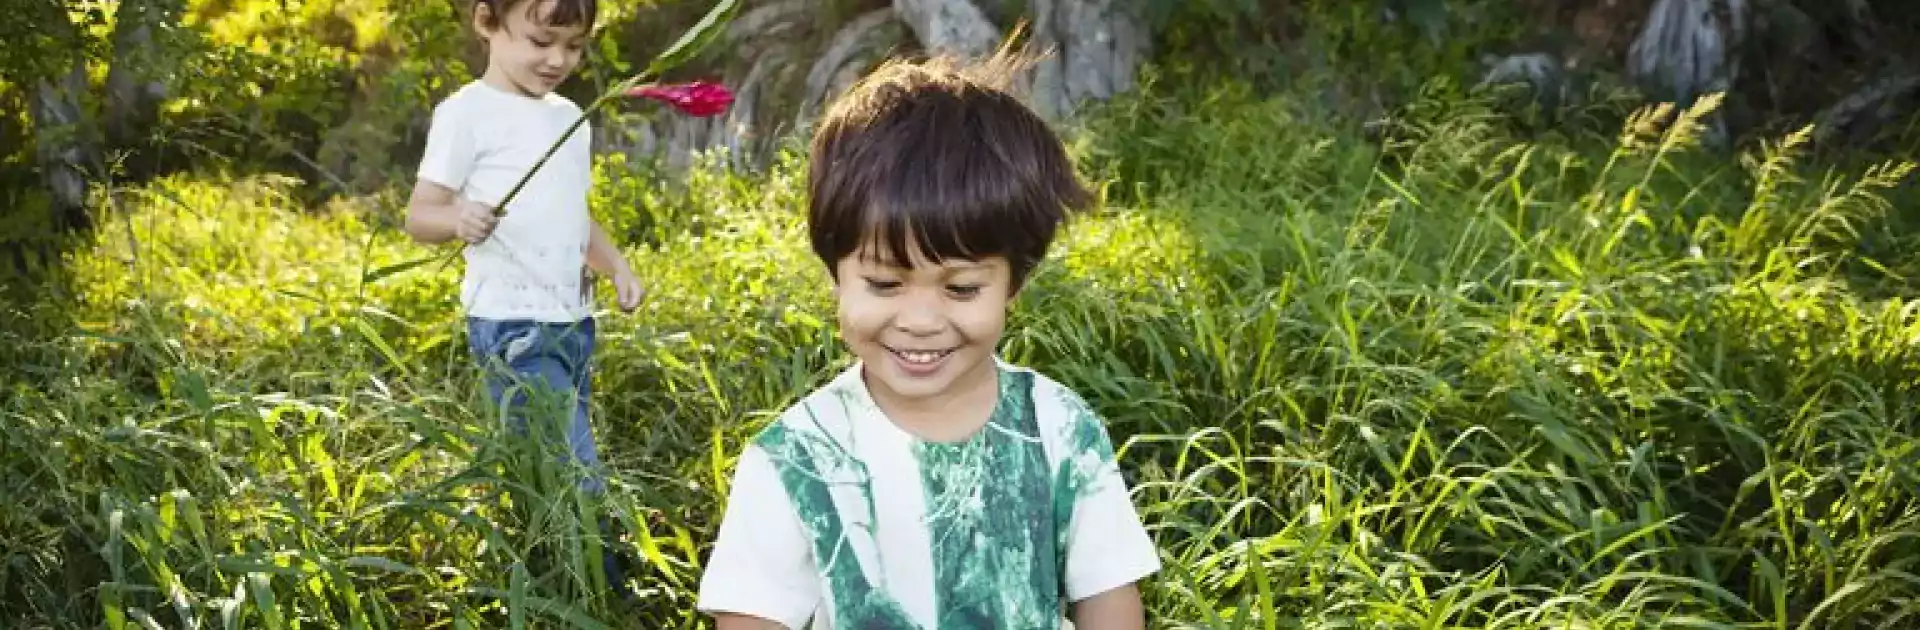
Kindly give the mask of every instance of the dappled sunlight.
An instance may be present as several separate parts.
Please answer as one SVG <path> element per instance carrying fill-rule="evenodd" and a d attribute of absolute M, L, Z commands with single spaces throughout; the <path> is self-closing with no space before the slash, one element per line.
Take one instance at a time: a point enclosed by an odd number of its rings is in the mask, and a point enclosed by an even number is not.
<path fill-rule="evenodd" d="M 1016 308 L 1005 351 L 1085 393 L 1118 439 L 1142 513 L 1174 571 L 1149 590 L 1151 606 L 1165 616 L 1200 620 L 1248 602 L 1318 619 L 1344 618 L 1361 601 L 1378 620 L 1482 619 L 1489 612 L 1460 603 L 1481 597 L 1513 620 L 1646 618 L 1674 611 L 1741 619 L 1750 605 L 1687 580 L 1789 553 L 1844 565 L 1883 562 L 1905 549 L 1884 535 L 1912 517 L 1886 501 L 1916 479 L 1900 462 L 1912 444 L 1913 365 L 1920 365 L 1920 307 L 1910 300 L 1862 299 L 1835 273 L 1847 232 L 1883 218 L 1884 173 L 1832 195 L 1780 176 L 1758 185 L 1769 204 L 1654 222 L 1648 210 L 1702 194 L 1733 204 L 1754 186 L 1682 187 L 1667 178 L 1577 173 L 1508 156 L 1492 165 L 1514 175 L 1443 180 L 1416 159 L 1388 186 L 1366 171 L 1321 181 L 1315 161 L 1296 161 L 1312 204 L 1266 206 L 1281 195 L 1194 184 L 1105 208 L 1071 223 Z M 514 519 L 485 501 L 483 491 L 430 480 L 495 464 L 464 406 L 463 338 L 449 295 L 458 279 L 454 250 L 409 243 L 373 203 L 306 211 L 273 179 L 226 181 L 178 177 L 136 192 L 74 265 L 88 330 L 174 351 L 177 358 L 115 363 L 142 383 L 129 391 L 91 374 L 36 404 L 70 414 L 103 403 L 156 418 L 136 426 L 165 440 L 120 448 L 100 429 L 56 429 L 44 415 L 21 440 L 65 439 L 109 463 L 71 473 L 103 480 L 118 462 L 152 457 L 184 471 L 233 457 L 253 485 L 233 496 L 202 479 L 187 496 L 127 488 L 113 500 L 140 513 L 123 535 L 149 542 L 166 537 L 152 510 L 193 508 L 219 515 L 205 526 L 222 539 L 297 546 L 242 515 L 293 501 L 318 514 L 299 535 L 333 540 L 359 533 L 351 514 L 384 514 L 385 553 L 321 556 L 314 564 L 438 562 L 461 568 L 443 577 L 413 571 L 364 588 L 428 593 L 507 572 L 510 559 L 449 547 L 497 540 Z M 713 527 L 731 453 L 775 411 L 842 365 L 824 268 L 805 246 L 799 164 L 754 175 L 700 169 L 680 188 L 639 165 L 606 159 L 595 176 L 596 211 L 628 238 L 628 256 L 650 295 L 633 315 L 604 307 L 595 408 L 623 508 L 655 529 L 647 546 L 658 578 L 688 583 Z M 1751 577 L 1755 601 L 1815 598 L 1792 585 Z M 201 550 L 179 540 L 143 552 L 185 563 Z M 1759 483 L 1784 496 L 1834 496 L 1823 505 L 1774 500 L 1743 490 Z M 1391 595 L 1413 579 L 1428 584 L 1433 598 Z M 166 454 L 169 440 L 207 443 L 193 456 Z M 1817 531 L 1848 538 L 1832 549 L 1801 542 Z M 1546 596 L 1539 584 L 1573 585 L 1575 596 Z M 1865 611 L 1871 605 L 1842 593 L 1817 592 Z M 1411 151 L 1445 164 L 1457 157 L 1432 148 Z M 1701 555 L 1686 548 L 1753 549 Z M 1623 158 L 1614 169 L 1651 169 Z"/>
<path fill-rule="evenodd" d="M 98 233 L 94 246 L 74 259 L 77 281 L 87 286 L 83 300 L 90 321 L 119 329 L 98 331 L 125 334 L 142 332 L 125 328 L 162 321 L 181 327 L 179 342 L 191 349 L 210 349 L 229 346 L 288 347 L 296 337 L 353 334 L 340 329 L 355 309 L 371 306 L 417 321 L 446 316 L 446 306 L 438 297 L 424 302 L 424 295 L 442 295 L 448 276 L 417 275 L 388 282 L 363 282 L 373 272 L 429 253 L 411 248 L 397 232 L 375 230 L 364 205 L 310 211 L 290 199 L 284 183 L 270 177 L 220 182 L 176 176 L 126 194 L 124 203 Z M 430 285 L 406 287 L 408 281 Z"/>
<path fill-rule="evenodd" d="M 1920 615 L 1920 309 L 1914 163 L 1833 155 L 1831 130 L 1769 125 L 1765 142 L 1716 148 L 1709 132 L 1731 100 L 1640 106 L 1597 92 L 1553 113 L 1515 104 L 1538 94 L 1488 95 L 1467 87 L 1488 34 L 1414 35 L 1427 27 L 1517 30 L 1492 1 L 1448 17 L 1317 2 L 1229 29 L 1264 3 L 1161 2 L 1175 47 L 1243 28 L 1307 51 L 1169 52 L 1141 70 L 1142 84 L 1071 124 L 1071 153 L 1101 202 L 1069 223 L 1013 306 L 1000 352 L 1078 392 L 1101 419 L 1165 569 L 1142 588 L 1151 628 L 1902 627 Z M 646 113 L 597 117 L 589 203 L 647 292 L 633 313 L 620 312 L 610 280 L 595 279 L 592 425 L 613 486 L 604 504 L 627 539 L 605 538 L 563 468 L 505 437 L 478 401 L 460 298 L 460 246 L 417 244 L 401 228 L 427 102 L 469 76 L 453 5 L 382 0 L 193 0 L 185 29 L 218 45 L 184 64 L 165 110 L 174 170 L 119 183 L 51 288 L 9 284 L 25 303 L 2 305 L 19 377 L 0 403 L 0 547 L 0 624 L 27 627 L 710 627 L 693 605 L 742 449 L 774 415 L 847 365 L 827 269 L 807 245 L 806 146 L 771 135 L 808 127 L 791 103 L 852 76 L 863 46 L 914 38 L 904 23 L 859 33 L 809 74 L 810 47 L 839 37 L 756 5 L 753 31 L 715 39 L 771 56 L 701 62 L 769 77 L 735 103 L 778 128 L 734 138 L 742 120 L 644 122 Z M 608 28 L 591 47 L 592 70 L 566 87 L 589 93 L 668 42 L 642 41 L 696 19 L 711 3 L 655 1 L 602 9 Z M 595 554 L 610 543 L 632 556 L 641 594 L 621 602 L 601 583 Z"/>
<path fill-rule="evenodd" d="M 1212 274 L 1206 250 L 1180 224 L 1160 215 L 1135 209 L 1116 209 L 1077 219 L 1063 230 L 1052 261 L 1059 268 L 1037 280 L 1075 284 L 1077 291 L 1074 299 L 1117 302 L 1134 301 L 1161 302 L 1170 294 L 1209 289 L 1202 286 Z"/>

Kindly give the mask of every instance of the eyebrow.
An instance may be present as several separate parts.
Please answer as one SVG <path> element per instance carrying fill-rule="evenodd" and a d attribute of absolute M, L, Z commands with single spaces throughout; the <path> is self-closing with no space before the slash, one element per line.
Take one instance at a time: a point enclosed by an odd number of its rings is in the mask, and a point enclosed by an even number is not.
<path fill-rule="evenodd" d="M 984 271 L 989 269 L 989 265 L 985 263 L 955 259 L 949 259 L 941 270 L 941 266 L 929 265 L 940 270 L 947 276 Z M 907 269 L 906 265 L 900 264 L 888 259 L 869 259 L 869 263 L 883 268 L 903 271 Z"/>
<path fill-rule="evenodd" d="M 864 249 L 854 254 L 858 258 L 884 264 L 892 264 L 896 262 L 894 254 L 885 248 L 873 248 L 871 249 Z M 950 256 L 943 262 L 948 265 L 959 266 L 983 266 L 987 263 L 958 256 Z"/>

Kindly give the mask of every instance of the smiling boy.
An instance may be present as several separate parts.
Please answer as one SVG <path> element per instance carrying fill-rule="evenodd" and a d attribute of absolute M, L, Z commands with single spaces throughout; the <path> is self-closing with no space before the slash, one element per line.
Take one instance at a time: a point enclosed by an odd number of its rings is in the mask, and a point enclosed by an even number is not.
<path fill-rule="evenodd" d="M 715 547 L 703 575 L 698 606 L 724 630 L 752 628 L 1059 628 L 1066 617 L 1085 630 L 1145 627 L 1138 581 L 1159 570 L 1158 555 L 1134 509 L 1101 420 L 1075 392 L 1037 371 L 1007 363 L 996 354 L 1010 304 L 1043 258 L 1067 212 L 1086 206 L 1089 198 L 1055 134 L 1026 107 L 1001 89 L 1013 68 L 1005 55 L 982 65 L 888 63 L 844 96 L 822 118 L 812 145 L 809 185 L 811 246 L 831 278 L 842 339 L 856 363 L 785 411 L 746 447 L 738 462 Z"/>

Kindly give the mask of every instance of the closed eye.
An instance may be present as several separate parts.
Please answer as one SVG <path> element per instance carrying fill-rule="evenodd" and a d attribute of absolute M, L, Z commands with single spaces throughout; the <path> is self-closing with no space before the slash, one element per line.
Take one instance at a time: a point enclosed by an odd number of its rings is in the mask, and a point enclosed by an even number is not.
<path fill-rule="evenodd" d="M 977 296 L 982 287 L 979 285 L 948 285 L 948 290 L 956 295 L 966 298 L 971 298 Z"/>

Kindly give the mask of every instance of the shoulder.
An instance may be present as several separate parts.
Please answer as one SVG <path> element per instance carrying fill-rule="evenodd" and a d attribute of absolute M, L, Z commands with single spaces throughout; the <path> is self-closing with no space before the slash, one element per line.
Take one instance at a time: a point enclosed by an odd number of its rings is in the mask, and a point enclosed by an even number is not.
<path fill-rule="evenodd" d="M 1008 365 L 1004 369 L 1012 374 L 1021 375 L 1031 382 L 1031 390 L 1037 406 L 1044 405 L 1073 411 L 1092 410 L 1086 400 L 1078 392 L 1068 385 L 1045 373 L 1030 367 L 1015 365 Z"/>
<path fill-rule="evenodd" d="M 585 111 L 572 99 L 556 92 L 549 92 L 543 98 L 544 102 L 557 112 L 565 114 L 578 115 Z"/>
<path fill-rule="evenodd" d="M 853 421 L 868 402 L 859 387 L 857 367 L 848 367 L 780 411 L 767 425 L 756 432 L 750 444 L 778 460 L 790 460 L 796 449 L 803 449 L 815 444 L 847 441 L 853 428 Z"/>
<path fill-rule="evenodd" d="M 999 365 L 1003 373 L 1027 389 L 1038 422 L 1043 431 L 1069 428 L 1072 424 L 1085 423 L 1100 424 L 1094 409 L 1081 394 L 1070 386 L 1047 374 L 1031 367 L 1003 362 Z"/>
<path fill-rule="evenodd" d="M 490 100 L 476 80 L 463 85 L 445 96 L 435 103 L 431 111 L 430 126 L 437 130 L 446 130 L 459 129 L 470 135 L 479 135 L 478 130 L 484 128 L 488 120 L 492 118 Z"/>
<path fill-rule="evenodd" d="M 584 114 L 584 109 L 573 100 L 556 92 L 549 92 L 540 101 L 546 114 L 554 118 L 557 123 L 571 124 Z M 582 130 L 591 126 L 591 120 L 581 121 Z"/>
<path fill-rule="evenodd" d="M 1069 385 L 1041 371 L 1025 366 L 1002 363 L 1003 373 L 1026 384 L 1037 431 L 1050 459 L 1057 465 L 1075 465 L 1076 460 L 1111 461 L 1113 448 L 1104 419 L 1081 393 Z"/>
<path fill-rule="evenodd" d="M 478 108 L 482 106 L 483 96 L 478 92 L 478 81 L 472 81 L 460 86 L 434 103 L 432 110 L 436 119 L 454 115 L 470 115 Z"/>

